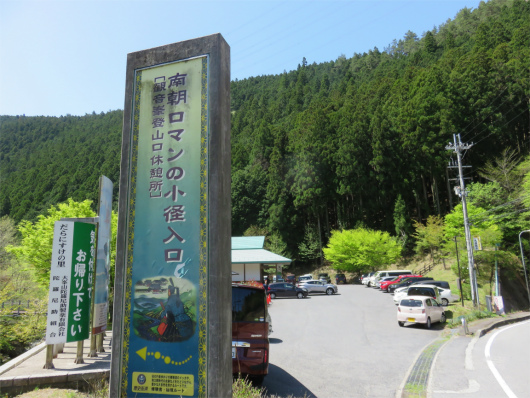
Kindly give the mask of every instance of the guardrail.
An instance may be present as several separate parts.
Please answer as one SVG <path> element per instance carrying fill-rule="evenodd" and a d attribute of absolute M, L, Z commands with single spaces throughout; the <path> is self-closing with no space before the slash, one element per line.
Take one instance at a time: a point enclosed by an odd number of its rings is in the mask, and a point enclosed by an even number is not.
<path fill-rule="evenodd" d="M 38 306 L 39 300 L 16 300 L 12 299 L 14 300 L 9 300 L 2 303 L 0 311 L 4 312 L 5 310 L 10 311 L 14 315 L 22 315 L 28 312 L 33 306 L 35 313 L 41 312 L 37 310 Z"/>
<path fill-rule="evenodd" d="M 414 272 L 415 274 L 425 276 L 425 274 L 432 270 L 433 269 L 435 265 L 433 264 L 428 264 L 421 268 L 415 270 Z"/>

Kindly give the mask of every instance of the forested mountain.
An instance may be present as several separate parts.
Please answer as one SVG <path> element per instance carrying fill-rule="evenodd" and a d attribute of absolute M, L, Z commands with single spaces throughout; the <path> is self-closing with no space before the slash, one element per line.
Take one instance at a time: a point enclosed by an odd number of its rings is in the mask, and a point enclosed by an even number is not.
<path fill-rule="evenodd" d="M 71 198 L 77 201 L 90 199 L 97 205 L 98 197 L 99 175 L 107 175 L 115 184 L 115 193 L 117 199 L 123 111 L 115 111 L 104 114 L 94 114 L 82 116 L 40 117 L 10 116 L 0 116 L 0 217 L 7 214 L 17 222 L 23 219 L 33 220 L 51 206 Z"/>
<path fill-rule="evenodd" d="M 296 259 L 309 259 L 317 254 L 319 235 L 325 243 L 331 230 L 362 225 L 395 233 L 395 203 L 409 223 L 425 220 L 429 215 L 447 213 L 458 202 L 449 179 L 456 177 L 447 167 L 452 153 L 445 148 L 460 133 L 463 141 L 476 144 L 465 154 L 465 163 L 474 167 L 468 173 L 472 176 L 489 161 L 501 155 L 505 149 L 516 150 L 522 156 L 528 155 L 530 147 L 530 34 L 530 3 L 523 0 L 491 0 L 475 10 L 462 9 L 456 17 L 420 36 L 410 31 L 381 51 L 377 49 L 321 64 L 308 64 L 304 58 L 297 70 L 279 75 L 262 76 L 231 82 L 232 138 L 232 230 L 235 237 L 250 229 L 265 231 L 284 249 L 283 253 Z M 32 219 L 51 205 L 70 198 L 96 200 L 98 177 L 103 174 L 118 183 L 122 111 L 96 115 L 55 117 L 0 116 L 0 217 L 7 214 L 15 220 Z M 344 52 L 349 52 L 345 41 Z"/>

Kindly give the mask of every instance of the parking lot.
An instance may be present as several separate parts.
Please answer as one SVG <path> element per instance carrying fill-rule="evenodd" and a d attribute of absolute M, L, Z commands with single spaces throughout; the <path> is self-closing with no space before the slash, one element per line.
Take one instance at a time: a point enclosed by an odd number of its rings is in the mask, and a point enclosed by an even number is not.
<path fill-rule="evenodd" d="M 284 397 L 372 397 L 376 398 L 393 397 L 414 361 L 424 347 L 439 337 L 442 328 L 435 324 L 430 331 L 419 325 L 399 327 L 396 318 L 396 309 L 391 295 L 362 285 L 340 285 L 338 295 L 312 295 L 305 299 L 275 299 L 269 308 L 274 331 L 270 337 L 270 370 L 263 384 L 269 394 Z"/>

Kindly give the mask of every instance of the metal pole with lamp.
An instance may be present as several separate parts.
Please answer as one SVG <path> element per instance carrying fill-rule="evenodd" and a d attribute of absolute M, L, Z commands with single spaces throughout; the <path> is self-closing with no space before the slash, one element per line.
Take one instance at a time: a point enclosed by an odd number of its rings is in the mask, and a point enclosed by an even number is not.
<path fill-rule="evenodd" d="M 524 252 L 522 243 L 521 239 L 521 235 L 525 232 L 530 232 L 530 230 L 525 230 L 521 232 L 520 231 L 519 238 L 521 252 L 521 256 L 524 272 L 526 284 L 527 291 L 529 299 L 529 305 L 530 303 L 530 291 L 529 286 L 528 279 L 525 262 L 524 257 Z"/>

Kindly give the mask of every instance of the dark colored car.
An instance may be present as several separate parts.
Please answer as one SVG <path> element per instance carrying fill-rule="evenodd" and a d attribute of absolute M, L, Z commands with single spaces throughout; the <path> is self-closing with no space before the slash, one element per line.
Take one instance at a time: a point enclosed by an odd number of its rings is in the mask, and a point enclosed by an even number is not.
<path fill-rule="evenodd" d="M 437 287 L 422 286 L 422 285 L 418 286 L 414 286 L 414 285 L 409 288 L 407 292 L 407 296 L 425 296 L 433 298 L 438 301 L 440 301 L 440 292 L 439 292 Z"/>
<path fill-rule="evenodd" d="M 276 282 L 278 283 L 273 283 L 268 286 L 268 293 L 272 299 L 279 297 L 291 297 L 304 298 L 308 296 L 308 290 L 303 288 L 297 287 L 289 283 L 283 282 Z"/>
<path fill-rule="evenodd" d="M 446 281 L 430 281 L 426 283 L 430 284 L 428 285 L 433 285 L 446 289 L 450 289 L 450 286 L 448 282 Z"/>
<path fill-rule="evenodd" d="M 244 285 L 232 284 L 232 362 L 233 374 L 247 376 L 252 379 L 255 383 L 260 384 L 268 373 L 269 363 L 269 337 L 268 339 L 269 328 L 265 288 L 261 287 Z"/>
<path fill-rule="evenodd" d="M 294 285 L 296 282 L 296 280 L 295 275 L 290 274 L 285 277 L 285 282 L 290 283 Z"/>
<path fill-rule="evenodd" d="M 340 283 L 346 284 L 347 283 L 346 276 L 344 274 L 340 273 L 335 275 L 336 284 L 338 285 Z"/>
<path fill-rule="evenodd" d="M 331 279 L 328 274 L 329 273 L 321 273 L 319 274 L 318 275 L 318 280 L 325 280 L 326 283 L 331 283 Z"/>
<path fill-rule="evenodd" d="M 428 281 L 430 281 L 434 279 L 430 277 L 409 277 L 409 278 L 402 281 L 401 283 L 397 284 L 393 284 L 389 285 L 387 289 L 389 293 L 392 293 L 398 288 L 409 286 L 414 283 Z"/>
<path fill-rule="evenodd" d="M 390 281 L 382 282 L 380 286 L 381 290 L 385 292 L 388 292 L 388 287 L 394 284 L 398 284 L 410 278 L 421 278 L 424 276 L 420 275 L 401 275 L 397 277 Z"/>

